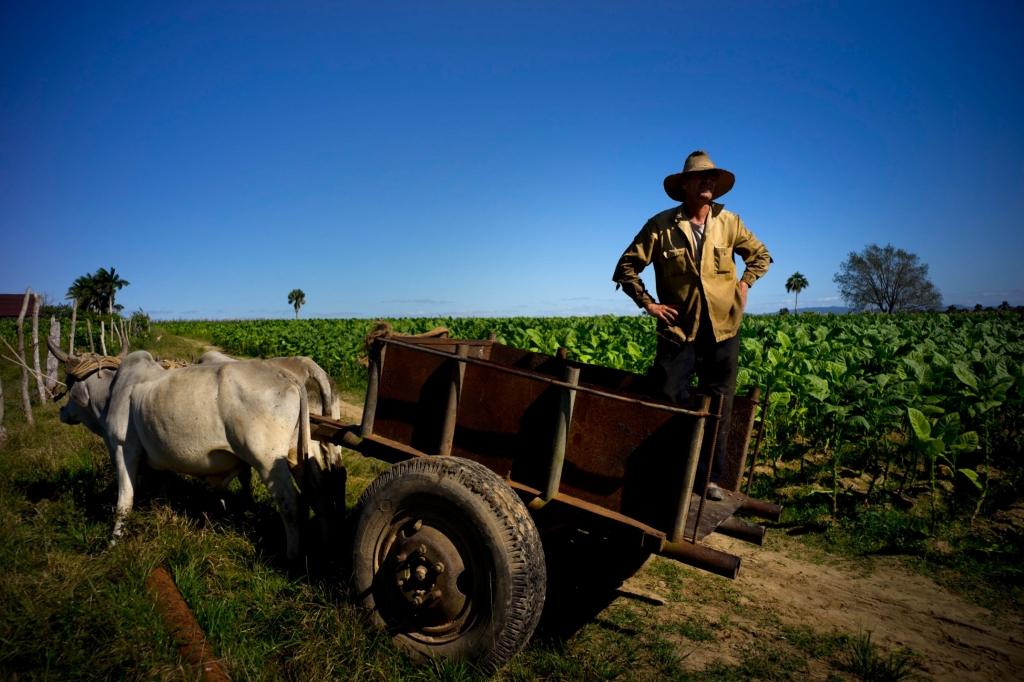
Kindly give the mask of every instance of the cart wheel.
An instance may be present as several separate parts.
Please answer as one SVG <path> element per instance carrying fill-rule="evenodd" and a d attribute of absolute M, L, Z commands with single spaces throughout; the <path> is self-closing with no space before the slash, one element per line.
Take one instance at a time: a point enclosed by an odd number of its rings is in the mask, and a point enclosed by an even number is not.
<path fill-rule="evenodd" d="M 398 463 L 376 478 L 362 495 L 353 514 L 350 549 L 352 585 L 358 603 L 371 611 L 374 622 L 394 635 L 396 643 L 416 658 L 446 657 L 472 660 L 489 674 L 503 667 L 529 640 L 540 618 L 546 590 L 545 560 L 539 534 L 523 502 L 499 476 L 478 463 L 455 457 L 424 457 Z"/>

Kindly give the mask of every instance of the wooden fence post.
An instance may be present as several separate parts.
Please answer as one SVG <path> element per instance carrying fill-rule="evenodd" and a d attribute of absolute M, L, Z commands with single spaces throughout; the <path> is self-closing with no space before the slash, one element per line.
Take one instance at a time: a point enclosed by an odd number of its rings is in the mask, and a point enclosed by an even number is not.
<path fill-rule="evenodd" d="M 91 325 L 91 321 L 88 317 L 86 320 L 87 324 L 87 330 L 89 339 L 89 343 L 90 353 L 95 353 L 95 348 L 93 336 L 93 331 Z"/>
<path fill-rule="evenodd" d="M 105 327 L 105 321 L 101 319 L 101 324 L 100 339 L 101 349 L 102 355 L 106 356 L 107 354 L 106 343 L 105 338 L 106 334 Z"/>
<path fill-rule="evenodd" d="M 41 303 L 41 296 L 36 292 L 33 297 L 34 301 L 32 317 L 33 349 L 33 364 L 35 372 L 36 385 L 40 403 L 44 404 L 48 402 L 48 395 L 44 383 L 44 376 L 41 370 L 39 347 L 39 315 Z"/>
<path fill-rule="evenodd" d="M 49 344 L 46 365 L 46 387 L 48 394 L 51 398 L 56 392 L 56 383 L 58 379 L 58 372 L 59 362 L 57 358 L 49 349 Z M 48 337 L 52 341 L 52 345 L 59 347 L 60 343 L 60 323 L 56 319 L 54 315 L 51 315 L 50 328 Z"/>
<path fill-rule="evenodd" d="M 69 354 L 74 355 L 74 348 L 76 328 L 77 308 L 77 297 L 73 301 L 72 317 L 69 342 Z"/>
<path fill-rule="evenodd" d="M 18 351 L 18 359 L 21 363 L 21 388 L 23 408 L 25 412 L 27 421 L 29 425 L 34 426 L 34 420 L 29 393 L 28 372 L 25 353 L 24 332 L 23 328 L 24 320 L 26 314 L 31 293 L 31 288 L 27 288 L 19 316 L 16 322 Z"/>

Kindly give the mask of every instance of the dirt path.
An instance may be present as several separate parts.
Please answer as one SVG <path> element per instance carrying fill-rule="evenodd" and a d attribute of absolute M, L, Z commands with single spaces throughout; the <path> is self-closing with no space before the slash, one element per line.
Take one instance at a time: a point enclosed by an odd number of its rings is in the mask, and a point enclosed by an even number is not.
<path fill-rule="evenodd" d="M 762 548 L 716 534 L 705 543 L 743 558 L 739 578 L 731 585 L 747 599 L 755 600 L 778 615 L 785 624 L 809 626 L 820 633 L 837 629 L 850 633 L 873 630 L 873 641 L 884 648 L 918 651 L 922 671 L 936 680 L 1024 680 L 1024 630 L 1018 620 L 994 627 L 991 612 L 955 596 L 926 577 L 911 573 L 893 561 L 877 560 L 869 570 L 856 565 L 822 565 L 794 557 L 791 550 L 783 552 Z M 729 663 L 737 658 L 736 651 L 753 637 L 775 634 L 754 626 L 741 628 L 741 635 L 727 637 L 706 645 L 687 663 L 697 667 L 717 658 Z M 667 604 L 667 617 L 685 616 L 686 606 Z M 630 580 L 640 590 L 652 583 L 641 574 Z M 702 614 L 714 622 L 720 614 L 705 606 Z"/>

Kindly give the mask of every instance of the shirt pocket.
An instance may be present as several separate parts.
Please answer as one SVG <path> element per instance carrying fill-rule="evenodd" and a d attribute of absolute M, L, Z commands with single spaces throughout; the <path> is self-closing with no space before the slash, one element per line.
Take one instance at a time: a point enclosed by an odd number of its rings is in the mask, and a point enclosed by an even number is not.
<path fill-rule="evenodd" d="M 695 265 L 689 249 L 685 247 L 669 249 L 662 253 L 665 264 L 668 269 L 679 271 L 695 270 Z"/>
<path fill-rule="evenodd" d="M 730 247 L 714 247 L 715 269 L 716 274 L 726 274 L 735 273 L 733 256 L 733 249 Z"/>

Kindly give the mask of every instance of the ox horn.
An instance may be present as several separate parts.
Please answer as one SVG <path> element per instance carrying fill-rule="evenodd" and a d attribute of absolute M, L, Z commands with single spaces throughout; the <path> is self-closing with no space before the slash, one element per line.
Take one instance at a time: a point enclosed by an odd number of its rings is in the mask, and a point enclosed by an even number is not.
<path fill-rule="evenodd" d="M 61 362 L 65 362 L 69 359 L 69 355 L 61 350 L 51 337 L 47 336 L 47 345 L 51 353 Z"/>

